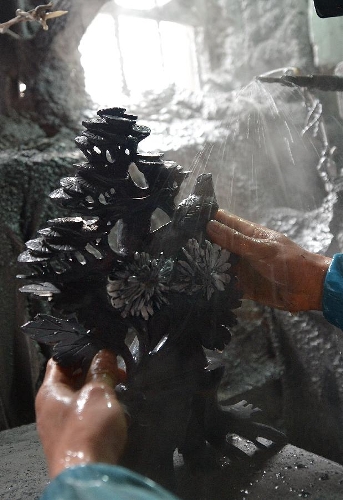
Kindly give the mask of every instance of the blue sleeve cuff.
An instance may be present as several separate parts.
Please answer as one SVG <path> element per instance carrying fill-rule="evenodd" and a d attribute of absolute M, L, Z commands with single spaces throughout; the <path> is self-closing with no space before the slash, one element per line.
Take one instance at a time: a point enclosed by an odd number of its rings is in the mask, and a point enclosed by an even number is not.
<path fill-rule="evenodd" d="M 343 254 L 335 254 L 328 270 L 324 283 L 322 304 L 324 317 L 331 323 L 341 329 L 343 329 Z"/>
<path fill-rule="evenodd" d="M 175 496 L 168 492 L 151 480 L 122 467 L 109 465 L 100 463 L 94 463 L 70 468 L 66 469 L 60 474 L 48 485 L 40 499 L 41 500 L 78 500 L 82 498 L 84 500 L 134 500 L 179 500 Z"/>

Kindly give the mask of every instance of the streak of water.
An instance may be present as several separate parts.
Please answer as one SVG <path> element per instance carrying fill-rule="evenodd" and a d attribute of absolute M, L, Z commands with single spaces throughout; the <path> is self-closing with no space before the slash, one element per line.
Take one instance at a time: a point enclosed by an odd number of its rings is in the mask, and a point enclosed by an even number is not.
<path fill-rule="evenodd" d="M 303 91 L 293 87 L 282 87 L 277 84 L 268 84 L 258 81 L 253 81 L 238 93 L 229 111 L 230 116 L 221 124 L 222 136 L 211 145 L 207 144 L 202 153 L 196 159 L 193 165 L 193 175 L 207 170 L 212 172 L 220 205 L 241 215 L 252 218 L 258 218 L 260 214 L 276 207 L 285 207 L 292 210 L 311 211 L 320 206 L 327 192 L 316 167 L 326 144 L 325 128 L 318 134 L 318 128 L 322 126 L 316 103 L 307 123 L 308 112 Z"/>

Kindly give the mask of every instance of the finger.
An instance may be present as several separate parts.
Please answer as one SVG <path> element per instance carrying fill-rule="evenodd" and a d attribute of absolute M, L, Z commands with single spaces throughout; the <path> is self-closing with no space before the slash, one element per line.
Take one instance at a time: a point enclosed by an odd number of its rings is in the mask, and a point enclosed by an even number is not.
<path fill-rule="evenodd" d="M 86 378 L 86 383 L 93 382 L 100 382 L 105 384 L 113 388 L 120 382 L 121 376 L 118 368 L 116 355 L 112 352 L 108 350 L 100 350 L 93 359 Z"/>
<path fill-rule="evenodd" d="M 37 412 L 46 401 L 51 400 L 55 401 L 59 400 L 70 401 L 74 393 L 73 370 L 71 369 L 62 368 L 52 359 L 50 359 L 47 364 L 45 377 L 36 397 L 35 404 Z"/>
<path fill-rule="evenodd" d="M 46 371 L 43 383 L 58 384 L 73 385 L 73 378 L 74 368 L 70 367 L 62 367 L 58 365 L 56 361 L 51 358 L 47 364 Z"/>
<path fill-rule="evenodd" d="M 222 247 L 227 249 L 232 252 L 244 257 L 248 257 L 255 254 L 258 249 L 256 245 L 260 246 L 260 241 L 256 240 L 256 241 L 233 229 L 217 221 L 210 221 L 207 225 L 207 231 L 212 241 Z"/>
<path fill-rule="evenodd" d="M 241 233 L 249 237 L 257 237 L 261 238 L 264 235 L 266 228 L 256 223 L 251 222 L 237 216 L 229 213 L 223 210 L 218 210 L 216 216 L 216 220 Z"/>

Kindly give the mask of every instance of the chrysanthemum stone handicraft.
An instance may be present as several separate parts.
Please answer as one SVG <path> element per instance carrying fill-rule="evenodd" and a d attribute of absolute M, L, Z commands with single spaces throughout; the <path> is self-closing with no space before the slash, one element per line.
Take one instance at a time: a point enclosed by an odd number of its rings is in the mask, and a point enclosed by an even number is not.
<path fill-rule="evenodd" d="M 284 437 L 273 429 L 251 421 L 250 416 L 255 410 L 244 402 L 224 408 L 217 403 L 217 391 L 223 372 L 223 366 L 211 364 L 203 349 L 222 350 L 230 339 L 229 327 L 237 323 L 232 309 L 241 306 L 232 267 L 236 257 L 206 239 L 205 226 L 218 209 L 210 173 L 201 175 L 197 179 L 192 193 L 177 206 L 174 201 L 188 172 L 174 162 L 164 161 L 162 153 L 144 154 L 137 152 L 138 143 L 150 134 L 149 128 L 136 124 L 136 116 L 126 114 L 124 108 L 98 110 L 97 118 L 82 122 L 86 129 L 75 142 L 88 161 L 76 166 L 76 174 L 61 179 L 60 187 L 50 194 L 70 215 L 48 221 L 47 226 L 39 231 L 37 238 L 29 241 L 19 259 L 30 271 L 22 277 L 29 282 L 20 290 L 51 301 L 54 316 L 42 314 L 22 327 L 25 332 L 39 343 L 51 346 L 54 359 L 63 366 L 79 364 L 87 365 L 98 350 L 104 348 L 110 349 L 123 358 L 127 372 L 127 382 L 117 387 L 118 396 L 125 405 L 130 416 L 129 445 L 123 463 L 171 487 L 174 475 L 173 454 L 177 449 L 186 463 L 197 462 L 211 447 L 224 457 L 242 453 L 228 441 L 227 434 L 236 433 L 256 442 L 260 435 L 278 443 Z M 150 229 L 157 209 L 165 213 L 171 221 L 155 230 Z"/>

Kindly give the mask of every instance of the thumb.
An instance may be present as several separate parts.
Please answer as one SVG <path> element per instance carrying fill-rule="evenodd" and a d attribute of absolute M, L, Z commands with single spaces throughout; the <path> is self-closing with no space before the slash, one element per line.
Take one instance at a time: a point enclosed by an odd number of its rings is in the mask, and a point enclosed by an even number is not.
<path fill-rule="evenodd" d="M 117 359 L 115 354 L 109 350 L 104 349 L 98 352 L 93 359 L 87 374 L 85 383 L 94 382 L 98 382 L 103 383 L 113 388 L 120 382 L 124 381 L 125 376 L 125 372 L 124 372 L 118 368 Z"/>

